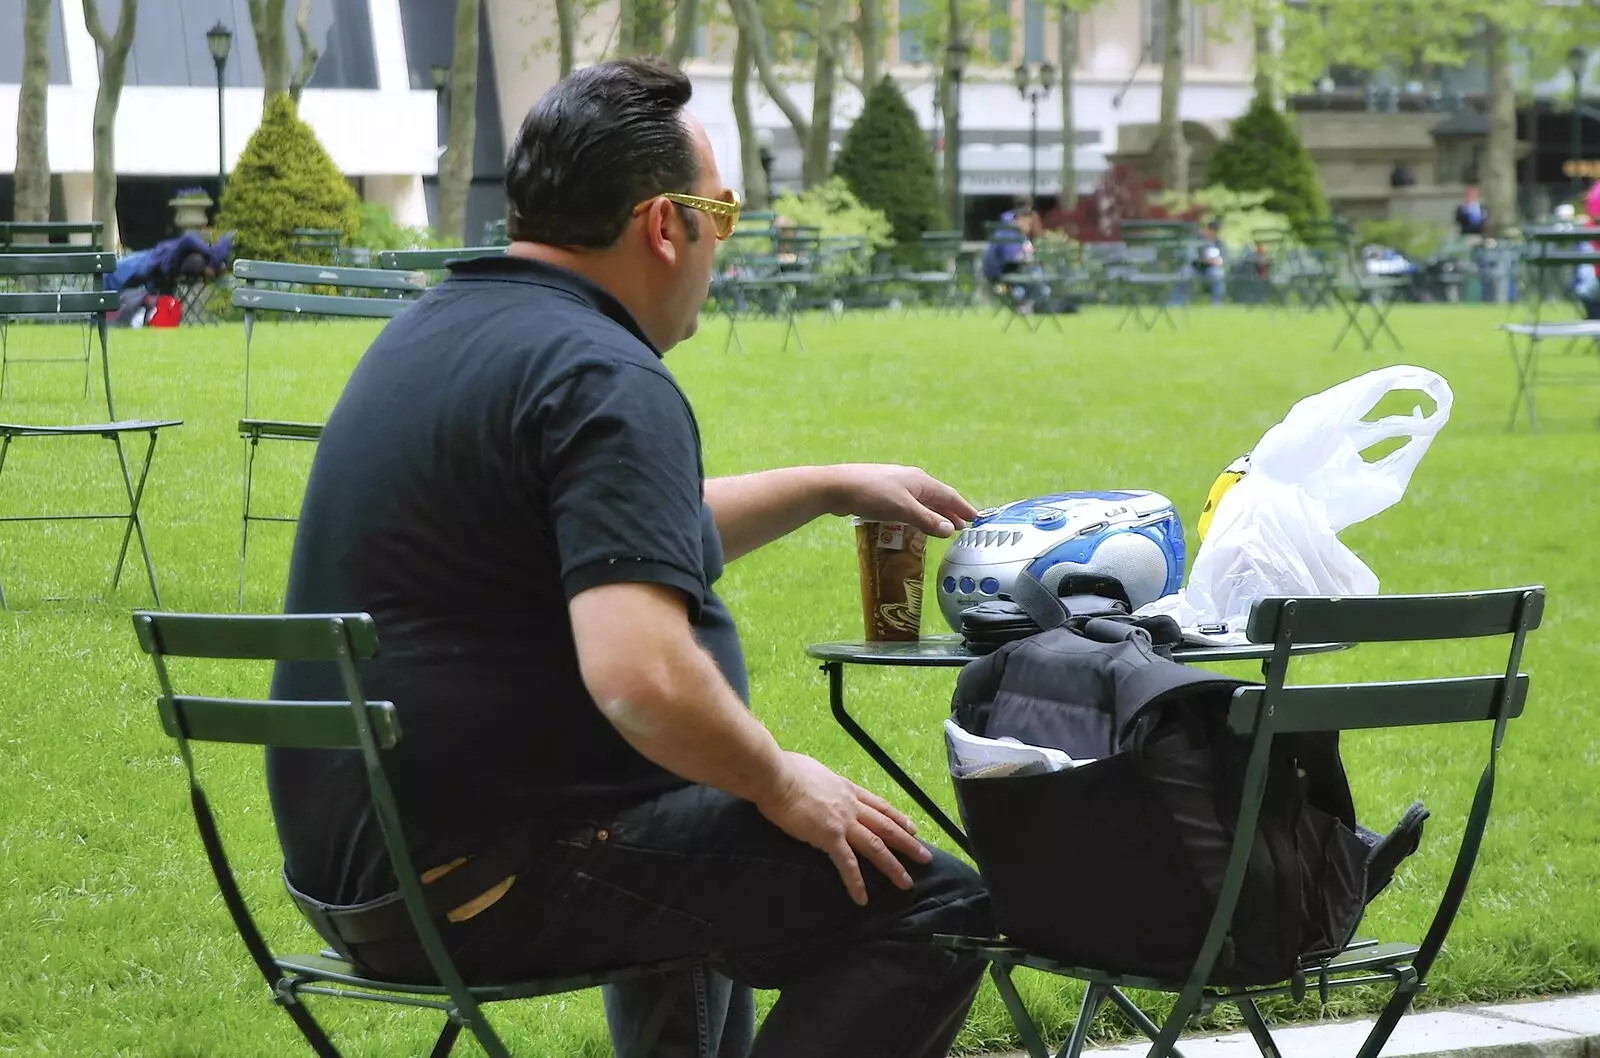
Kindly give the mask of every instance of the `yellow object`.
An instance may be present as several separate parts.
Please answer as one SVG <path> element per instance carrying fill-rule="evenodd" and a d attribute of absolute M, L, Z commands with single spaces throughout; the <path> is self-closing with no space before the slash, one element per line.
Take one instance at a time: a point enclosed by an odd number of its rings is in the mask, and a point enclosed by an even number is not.
<path fill-rule="evenodd" d="M 1198 537 L 1203 541 L 1206 535 L 1217 506 L 1224 494 L 1242 479 L 1248 471 L 1250 458 L 1248 454 L 1231 463 L 1213 482 L 1198 521 Z"/>

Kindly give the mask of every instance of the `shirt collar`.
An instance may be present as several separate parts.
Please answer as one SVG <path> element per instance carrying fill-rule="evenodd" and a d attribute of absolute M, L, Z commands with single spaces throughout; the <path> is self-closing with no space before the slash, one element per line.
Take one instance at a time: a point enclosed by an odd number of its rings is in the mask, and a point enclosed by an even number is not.
<path fill-rule="evenodd" d="M 504 281 L 543 287 L 576 297 L 598 312 L 620 324 L 643 343 L 660 359 L 662 354 L 622 303 L 605 289 L 587 278 L 572 271 L 542 261 L 508 255 L 492 255 L 478 258 L 450 261 L 448 265 L 451 281 Z"/>

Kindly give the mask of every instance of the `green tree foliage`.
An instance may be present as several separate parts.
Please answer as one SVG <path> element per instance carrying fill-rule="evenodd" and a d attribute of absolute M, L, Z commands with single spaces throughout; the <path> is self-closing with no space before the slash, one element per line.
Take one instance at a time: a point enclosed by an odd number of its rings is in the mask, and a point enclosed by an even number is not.
<path fill-rule="evenodd" d="M 235 233 L 235 255 L 244 258 L 278 261 L 311 260 L 307 252 L 292 249 L 294 229 L 303 228 L 341 231 L 347 244 L 362 230 L 362 213 L 358 196 L 315 137 L 311 128 L 299 119 L 289 95 L 280 93 L 268 100 L 261 123 L 244 150 L 226 185 L 218 221 L 219 229 Z"/>
<path fill-rule="evenodd" d="M 833 169 L 862 203 L 882 212 L 890 221 L 898 258 L 908 259 L 918 251 L 921 232 L 940 229 L 947 223 L 940 204 L 930 149 L 913 113 L 893 81 L 886 76 L 869 92 L 860 115 L 846 132 Z"/>
<path fill-rule="evenodd" d="M 1265 207 L 1288 218 L 1297 231 L 1304 232 L 1309 223 L 1328 214 L 1314 164 L 1286 117 L 1273 106 L 1267 97 L 1258 95 L 1244 115 L 1234 121 L 1228 137 L 1217 149 L 1207 165 L 1206 182 L 1210 185 L 1222 185 L 1234 191 L 1270 191 Z"/>

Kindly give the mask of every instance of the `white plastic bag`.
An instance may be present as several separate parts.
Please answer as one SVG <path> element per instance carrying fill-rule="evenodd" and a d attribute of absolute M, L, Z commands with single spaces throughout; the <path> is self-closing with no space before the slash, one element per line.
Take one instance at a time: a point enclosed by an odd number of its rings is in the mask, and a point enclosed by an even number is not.
<path fill-rule="evenodd" d="M 1443 376 L 1414 366 L 1395 366 L 1370 372 L 1297 402 L 1280 423 L 1269 429 L 1251 453 L 1248 473 L 1220 499 L 1183 590 L 1140 609 L 1140 614 L 1170 613 L 1186 631 L 1200 630 L 1220 641 L 1241 641 L 1250 607 L 1257 598 L 1278 595 L 1370 595 L 1378 592 L 1378 577 L 1336 535 L 1345 528 L 1381 512 L 1400 500 L 1418 463 L 1449 417 L 1454 395 Z M 1413 390 L 1425 392 L 1437 406 L 1427 417 L 1416 406 L 1410 415 L 1393 415 L 1369 422 L 1363 420 L 1388 392 Z M 1382 458 L 1367 463 L 1361 452 L 1390 438 L 1408 438 L 1407 443 Z"/>

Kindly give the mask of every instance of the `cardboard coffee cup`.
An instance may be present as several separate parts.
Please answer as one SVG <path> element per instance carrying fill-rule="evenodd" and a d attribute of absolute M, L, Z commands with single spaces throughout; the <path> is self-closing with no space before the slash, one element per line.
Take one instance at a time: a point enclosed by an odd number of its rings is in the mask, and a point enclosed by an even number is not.
<path fill-rule="evenodd" d="M 921 530 L 904 523 L 863 521 L 856 518 L 855 525 L 865 632 L 867 641 L 916 641 L 920 636 L 926 545 L 926 536 Z"/>

